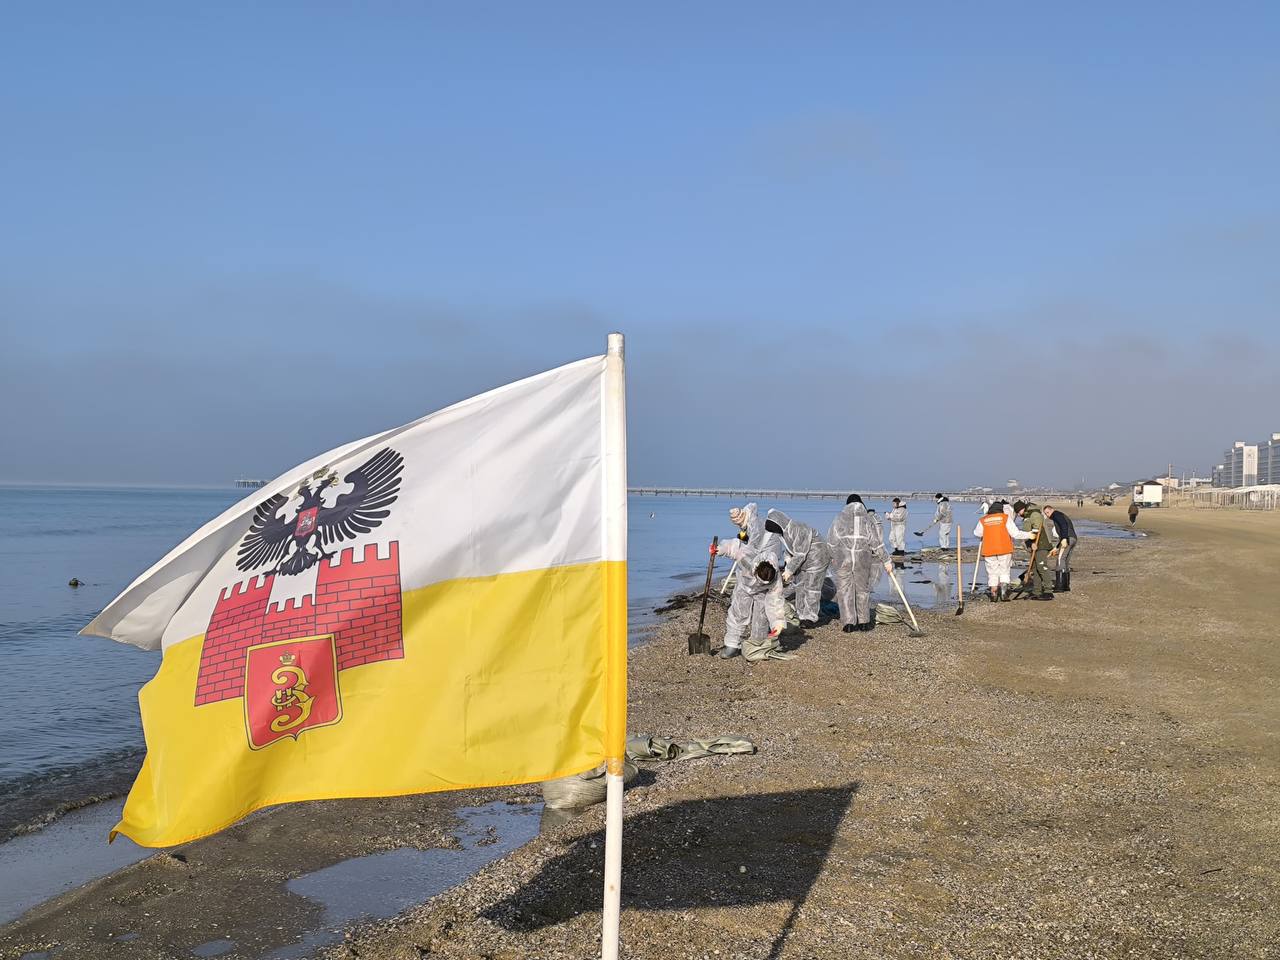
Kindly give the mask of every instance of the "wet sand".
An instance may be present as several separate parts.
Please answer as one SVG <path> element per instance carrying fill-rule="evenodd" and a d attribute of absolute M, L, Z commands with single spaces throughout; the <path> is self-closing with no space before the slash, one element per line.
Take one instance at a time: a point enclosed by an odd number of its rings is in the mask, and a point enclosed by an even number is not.
<path fill-rule="evenodd" d="M 683 653 L 698 610 L 675 611 L 631 659 L 631 729 L 677 736 L 740 733 L 758 742 L 759 754 L 656 766 L 629 792 L 624 868 L 624 954 L 629 957 L 1266 957 L 1280 941 L 1280 698 L 1276 634 L 1279 515 L 1154 509 L 1139 518 L 1147 540 L 1082 540 L 1071 594 L 1049 603 L 967 601 L 964 617 L 942 608 L 921 618 L 927 636 L 912 639 L 897 625 L 851 636 L 825 625 L 796 640 L 798 659 L 753 667 Z M 259 956 L 317 921 L 320 906 L 289 891 L 286 879 L 371 848 L 451 846 L 456 805 L 536 795 L 528 789 L 392 801 L 309 804 L 272 811 L 182 851 L 183 861 L 162 854 L 47 905 L 0 933 L 0 952 L 63 946 L 63 956 L 190 956 L 193 947 L 226 938 L 229 958 Z M 359 927 L 330 953 L 339 957 L 587 957 L 598 948 L 602 815 L 598 809 L 535 840 L 398 920 Z M 1121 522 L 1124 508 L 1068 508 L 1070 514 Z M 723 614 L 712 608 L 709 632 L 718 637 Z"/>

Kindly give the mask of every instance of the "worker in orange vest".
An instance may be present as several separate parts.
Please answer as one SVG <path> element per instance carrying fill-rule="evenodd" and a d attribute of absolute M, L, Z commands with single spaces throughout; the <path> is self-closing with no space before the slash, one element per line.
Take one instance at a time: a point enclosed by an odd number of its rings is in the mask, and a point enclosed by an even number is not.
<path fill-rule="evenodd" d="M 981 517 L 973 532 L 974 536 L 981 539 L 981 554 L 986 566 L 988 582 L 988 597 L 993 602 L 1010 600 L 1010 582 L 1012 561 L 1015 541 L 1032 539 L 1035 533 L 1022 531 L 1005 511 L 1002 503 L 998 500 L 991 504 L 986 514 Z"/>

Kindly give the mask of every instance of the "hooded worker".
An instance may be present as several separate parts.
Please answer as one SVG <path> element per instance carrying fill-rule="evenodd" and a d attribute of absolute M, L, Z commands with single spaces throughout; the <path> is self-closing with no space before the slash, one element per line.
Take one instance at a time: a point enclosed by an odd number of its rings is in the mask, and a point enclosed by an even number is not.
<path fill-rule="evenodd" d="M 760 516 L 757 503 L 752 502 L 740 507 L 732 507 L 729 511 L 730 521 L 739 527 L 738 539 L 770 554 L 777 564 L 777 544 L 775 535 L 765 529 L 764 519 Z"/>
<path fill-rule="evenodd" d="M 953 514 L 949 498 L 941 494 L 935 494 L 936 510 L 931 525 L 937 524 L 938 530 L 939 546 L 944 549 L 949 548 L 953 523 Z"/>
<path fill-rule="evenodd" d="M 778 636 L 786 626 L 786 613 L 781 580 L 773 555 L 747 541 L 730 538 L 712 550 L 735 561 L 737 565 L 737 574 L 726 618 L 724 643 L 718 657 L 727 659 L 745 654 L 748 661 L 766 660 L 780 651 Z"/>
<path fill-rule="evenodd" d="M 1022 585 L 1023 590 L 1029 592 L 1032 600 L 1050 600 L 1054 598 L 1051 584 L 1056 565 L 1049 555 L 1053 549 L 1049 524 L 1038 505 L 1031 502 L 1019 500 L 1013 504 L 1014 514 L 1023 520 L 1022 532 L 1031 535 L 1022 539 L 1028 539 L 1032 557 Z"/>
<path fill-rule="evenodd" d="M 892 502 L 894 506 L 887 515 L 890 525 L 889 539 L 893 554 L 897 556 L 905 556 L 906 533 L 908 512 L 905 503 L 899 498 L 895 497 Z"/>
<path fill-rule="evenodd" d="M 1015 542 L 1030 539 L 1035 535 L 1019 529 L 1012 518 L 1005 513 L 1000 501 L 993 502 L 974 528 L 973 535 L 981 539 L 981 555 L 986 567 L 989 599 L 993 601 L 1008 601 L 1010 597 L 1011 567 Z"/>
<path fill-rule="evenodd" d="M 845 507 L 833 522 L 826 539 L 832 557 L 832 570 L 836 586 L 836 596 L 844 632 L 873 630 L 871 595 L 882 568 L 888 562 L 878 523 L 869 515 L 858 494 L 850 495 Z"/>
<path fill-rule="evenodd" d="M 802 627 L 813 627 L 817 625 L 822 587 L 831 558 L 827 545 L 817 530 L 775 509 L 770 509 L 766 515 L 765 530 L 779 537 L 788 556 L 781 577 L 784 587 L 794 580 L 796 612 Z"/>

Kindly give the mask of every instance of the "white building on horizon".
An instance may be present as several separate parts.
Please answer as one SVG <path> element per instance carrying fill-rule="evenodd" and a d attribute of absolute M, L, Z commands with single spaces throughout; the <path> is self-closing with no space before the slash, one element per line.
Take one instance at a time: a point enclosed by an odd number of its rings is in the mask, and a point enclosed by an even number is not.
<path fill-rule="evenodd" d="M 1280 432 L 1273 432 L 1268 440 L 1256 443 L 1237 441 L 1225 452 L 1223 461 L 1213 469 L 1212 484 L 1218 487 L 1247 487 L 1280 483 Z"/>

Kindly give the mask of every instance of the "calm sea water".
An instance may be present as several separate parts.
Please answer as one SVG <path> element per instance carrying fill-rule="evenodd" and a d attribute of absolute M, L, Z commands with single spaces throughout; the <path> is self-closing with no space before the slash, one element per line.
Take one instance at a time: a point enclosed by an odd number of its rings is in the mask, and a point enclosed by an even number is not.
<path fill-rule="evenodd" d="M 117 489 L 0 487 L 0 658 L 0 805 L 8 784 L 56 775 L 64 782 L 68 770 L 113 754 L 135 755 L 143 744 L 136 698 L 139 687 L 154 675 L 160 656 L 107 640 L 77 636 L 78 631 L 132 579 L 197 527 L 244 495 L 233 489 Z M 712 535 L 733 535 L 727 516 L 730 501 L 717 499 L 633 497 L 630 504 L 629 586 L 632 633 L 638 637 L 654 619 L 653 609 L 673 593 L 699 589 L 705 573 L 706 547 Z M 911 571 L 903 578 L 914 602 L 925 606 L 954 597 L 954 572 L 936 565 Z M 814 500 L 780 502 L 778 508 L 825 531 L 841 504 Z M 922 528 L 932 515 L 932 503 L 913 504 L 909 530 Z M 956 504 L 957 521 L 971 529 L 978 512 L 975 504 Z M 893 600 L 887 577 L 881 584 L 881 599 Z M 728 572 L 728 562 L 717 563 L 717 582 Z M 66 585 L 73 576 L 86 584 L 76 590 Z"/>

